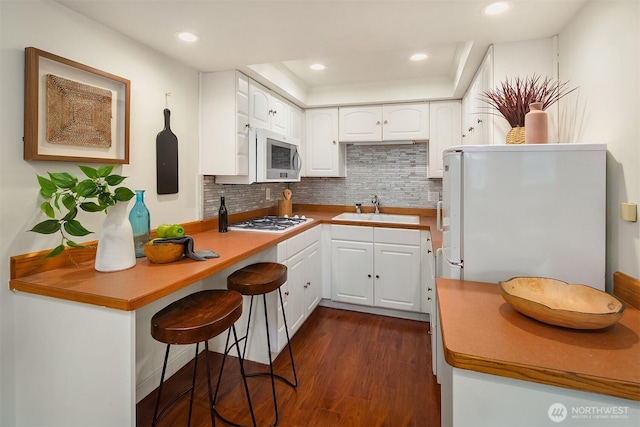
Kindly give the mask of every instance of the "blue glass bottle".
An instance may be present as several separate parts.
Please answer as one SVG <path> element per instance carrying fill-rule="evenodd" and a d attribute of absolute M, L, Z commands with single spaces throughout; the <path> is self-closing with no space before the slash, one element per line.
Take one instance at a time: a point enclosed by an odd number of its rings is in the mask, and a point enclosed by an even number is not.
<path fill-rule="evenodd" d="M 135 252 L 137 258 L 144 257 L 145 255 L 144 250 L 144 246 L 150 239 L 150 214 L 144 202 L 144 190 L 135 190 L 136 196 L 136 202 L 129 214 L 129 220 L 133 229 Z"/>

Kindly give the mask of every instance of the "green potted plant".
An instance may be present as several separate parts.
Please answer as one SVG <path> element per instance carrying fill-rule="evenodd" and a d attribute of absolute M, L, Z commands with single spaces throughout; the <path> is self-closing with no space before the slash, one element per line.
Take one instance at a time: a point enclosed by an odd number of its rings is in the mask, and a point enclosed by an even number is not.
<path fill-rule="evenodd" d="M 546 109 L 557 102 L 563 97 L 577 89 L 577 88 L 567 89 L 568 82 L 560 82 L 547 77 L 542 80 L 540 76 L 534 75 L 530 77 L 509 79 L 502 82 L 497 88 L 487 90 L 481 95 L 480 100 L 487 103 L 497 111 L 494 115 L 499 115 L 505 118 L 511 127 L 507 137 L 507 143 L 516 144 L 524 143 L 524 135 L 525 115 L 530 111 L 530 104 L 537 102 L 542 103 L 542 111 Z"/>
<path fill-rule="evenodd" d="M 86 178 L 81 180 L 69 173 L 65 172 L 56 173 L 48 172 L 48 177 L 37 175 L 40 186 L 39 194 L 46 200 L 39 206 L 43 213 L 49 218 L 35 225 L 30 231 L 42 234 L 51 234 L 60 233 L 61 243 L 45 256 L 52 257 L 59 255 L 66 246 L 75 247 L 85 247 L 71 240 L 70 236 L 81 237 L 93 233 L 86 229 L 77 218 L 79 211 L 109 213 L 116 210 L 116 205 L 120 205 L 118 210 L 124 211 L 124 219 L 122 227 L 131 227 L 126 217 L 126 203 L 135 195 L 133 191 L 126 187 L 122 186 L 111 188 L 119 185 L 127 178 L 117 174 L 111 174 L 115 165 L 107 165 L 96 169 L 86 166 L 79 166 Z M 110 245 L 100 237 L 96 258 L 96 270 L 98 266 L 102 243 L 104 250 Z M 131 231 L 131 248 L 133 248 L 133 235 Z M 123 256 L 128 256 L 128 248 Z M 131 264 L 129 259 L 125 264 Z M 135 253 L 133 257 L 135 265 Z"/>

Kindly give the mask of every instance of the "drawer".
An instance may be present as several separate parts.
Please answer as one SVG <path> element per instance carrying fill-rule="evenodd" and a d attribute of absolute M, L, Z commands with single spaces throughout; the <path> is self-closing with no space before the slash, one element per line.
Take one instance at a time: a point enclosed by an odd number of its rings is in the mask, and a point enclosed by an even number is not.
<path fill-rule="evenodd" d="M 420 230 L 391 228 L 380 228 L 376 227 L 374 231 L 374 241 L 377 243 L 402 244 L 407 245 L 413 245 L 420 246 Z"/>
<path fill-rule="evenodd" d="M 335 225 L 331 225 L 331 240 L 347 240 L 352 241 L 373 242 L 374 228 L 366 226 L 357 226 Z"/>
<path fill-rule="evenodd" d="M 321 234 L 322 226 L 318 225 L 308 230 L 303 233 L 304 235 L 305 247 L 307 247 L 319 240 L 321 239 Z"/>
<path fill-rule="evenodd" d="M 286 240 L 287 248 L 287 259 L 294 255 L 301 251 L 306 247 L 305 240 L 305 231 L 292 237 Z"/>

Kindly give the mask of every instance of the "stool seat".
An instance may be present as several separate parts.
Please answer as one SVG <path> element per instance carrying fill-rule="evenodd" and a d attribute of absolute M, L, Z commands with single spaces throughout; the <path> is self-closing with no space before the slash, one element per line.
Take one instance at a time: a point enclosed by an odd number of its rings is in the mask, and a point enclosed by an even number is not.
<path fill-rule="evenodd" d="M 263 262 L 249 265 L 238 270 L 231 274 L 227 279 L 227 288 L 238 292 L 244 295 L 259 295 L 266 294 L 282 286 L 287 281 L 287 267 L 282 264 L 270 262 Z"/>
<path fill-rule="evenodd" d="M 204 290 L 187 296 L 168 305 L 153 316 L 151 322 L 151 335 L 158 341 L 169 344 L 192 344 L 208 340 L 220 334 L 230 328 L 240 317 L 242 313 L 242 297 L 239 292 L 223 290 Z"/>

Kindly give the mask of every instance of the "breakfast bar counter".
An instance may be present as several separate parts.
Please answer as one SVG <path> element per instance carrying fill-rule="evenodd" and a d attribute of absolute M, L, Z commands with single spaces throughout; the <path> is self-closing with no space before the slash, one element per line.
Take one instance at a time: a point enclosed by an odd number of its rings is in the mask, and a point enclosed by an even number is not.
<path fill-rule="evenodd" d="M 475 419 L 478 425 L 501 425 L 515 422 L 519 425 L 552 425 L 556 423 L 547 412 L 554 403 L 564 404 L 569 418 L 577 411 L 581 421 L 585 421 L 584 407 L 616 407 L 621 425 L 635 424 L 640 418 L 640 310 L 628 305 L 619 323 L 601 330 L 576 330 L 548 325 L 526 317 L 509 306 L 502 297 L 497 284 L 441 279 L 437 279 L 437 291 L 442 349 L 447 366 L 437 368 L 442 383 L 443 407 L 453 419 L 446 420 L 454 425 L 464 425 L 476 408 L 480 415 L 495 418 Z M 494 404 L 502 408 L 494 413 L 490 409 Z M 516 403 L 521 396 L 529 396 L 524 402 Z M 504 420 L 509 414 L 517 416 L 509 421 Z M 518 413 L 520 406 L 528 407 Z"/>
<path fill-rule="evenodd" d="M 9 286 L 13 291 L 15 320 L 16 390 L 16 413 L 21 414 L 20 425 L 115 426 L 134 426 L 136 422 L 136 403 L 157 387 L 164 346 L 152 338 L 149 331 L 151 317 L 164 306 L 191 293 L 204 289 L 226 288 L 226 275 L 236 269 L 253 262 L 276 261 L 278 244 L 324 223 L 334 223 L 332 218 L 343 210 L 303 206 L 293 212 L 314 219 L 283 233 L 233 231 L 218 233 L 216 219 L 184 224 L 187 234 L 193 237 L 195 250 L 210 249 L 219 254 L 219 258 L 197 261 L 187 258 L 169 264 L 152 264 L 145 258 L 138 259 L 135 267 L 122 271 L 105 273 L 94 270 L 95 248 L 68 250 L 56 258 L 42 259 L 48 251 L 13 256 L 10 260 L 11 274 Z M 178 346 L 170 354 L 169 376 L 194 357 L 188 346 Z M 437 245 L 440 238 L 435 229 L 435 217 L 428 215 L 417 224 L 401 227 L 432 230 Z M 229 216 L 231 222 L 274 213 L 266 209 Z M 400 227 L 396 224 L 378 224 L 388 227 Z"/>

